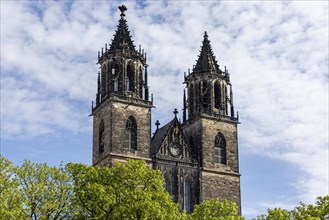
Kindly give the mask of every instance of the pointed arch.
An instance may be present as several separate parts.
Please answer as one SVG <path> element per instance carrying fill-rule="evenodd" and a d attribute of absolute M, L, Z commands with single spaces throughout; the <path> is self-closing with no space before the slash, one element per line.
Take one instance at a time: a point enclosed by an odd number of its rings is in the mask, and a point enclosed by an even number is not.
<path fill-rule="evenodd" d="M 194 113 L 194 87 L 192 82 L 189 87 L 188 100 L 189 114 L 191 118 Z"/>
<path fill-rule="evenodd" d="M 192 210 L 192 206 L 191 202 L 192 198 L 191 199 L 192 191 L 192 180 L 190 176 L 184 178 L 184 208 L 187 214 L 190 214 Z"/>
<path fill-rule="evenodd" d="M 139 98 L 142 99 L 143 97 L 143 83 L 144 85 L 143 80 L 143 71 L 141 66 L 140 65 L 138 74 L 139 78 Z"/>
<path fill-rule="evenodd" d="M 219 132 L 215 138 L 214 151 L 214 157 L 215 163 L 225 164 L 226 166 L 227 162 L 226 147 L 226 141 L 222 133 Z"/>
<path fill-rule="evenodd" d="M 225 115 L 228 115 L 228 100 L 227 102 L 228 97 L 227 92 L 227 86 L 225 83 L 223 86 L 223 108 L 225 112 Z"/>
<path fill-rule="evenodd" d="M 196 83 L 195 88 L 195 93 L 194 93 L 196 97 L 195 100 L 195 109 L 197 113 L 200 113 L 201 107 L 201 100 L 202 102 L 201 94 L 202 90 L 201 92 L 201 81 L 200 81 Z"/>
<path fill-rule="evenodd" d="M 112 92 L 113 91 L 112 88 L 112 72 L 113 64 L 109 63 L 107 66 L 106 76 L 107 92 L 108 94 Z"/>
<path fill-rule="evenodd" d="M 215 100 L 214 106 L 216 109 L 220 109 L 221 107 L 221 86 L 219 81 L 216 81 L 214 85 L 214 94 L 215 98 L 214 102 Z"/>
<path fill-rule="evenodd" d="M 211 95 L 211 90 L 210 83 L 207 81 L 203 81 L 202 84 L 202 107 L 204 111 L 208 111 L 210 109 Z"/>
<path fill-rule="evenodd" d="M 128 64 L 127 67 L 126 72 L 127 70 L 127 79 L 126 82 L 127 80 L 126 88 L 127 86 L 126 90 L 128 91 L 130 91 L 134 92 L 135 90 L 135 77 L 134 70 L 131 64 Z"/>
<path fill-rule="evenodd" d="M 99 146 L 98 153 L 100 154 L 104 152 L 104 133 L 105 129 L 104 126 L 104 122 L 105 121 L 101 120 L 99 128 Z"/>
<path fill-rule="evenodd" d="M 106 91 L 106 86 L 107 88 L 106 81 L 106 66 L 105 63 L 102 67 L 101 72 L 101 96 L 102 98 L 105 97 Z"/>
<path fill-rule="evenodd" d="M 122 64 L 118 65 L 120 64 L 116 64 L 115 67 L 117 74 L 117 92 L 121 94 L 123 93 L 124 87 L 124 82 L 123 69 Z"/>
<path fill-rule="evenodd" d="M 118 92 L 119 90 L 119 65 L 117 64 L 115 64 L 113 69 L 112 70 L 112 75 L 113 81 L 112 79 L 113 86 L 112 84 L 113 92 Z"/>
<path fill-rule="evenodd" d="M 126 128 L 128 131 L 128 144 L 130 149 L 133 150 L 137 150 L 137 124 L 135 118 L 133 116 L 129 116 L 126 123 Z"/>

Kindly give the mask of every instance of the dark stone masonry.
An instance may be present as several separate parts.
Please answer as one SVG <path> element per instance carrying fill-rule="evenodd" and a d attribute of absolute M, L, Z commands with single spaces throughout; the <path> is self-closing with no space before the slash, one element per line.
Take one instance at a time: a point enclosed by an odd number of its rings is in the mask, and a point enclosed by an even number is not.
<path fill-rule="evenodd" d="M 151 109 L 153 105 L 153 98 L 149 98 L 149 91 L 146 53 L 140 47 L 137 51 L 131 37 L 125 17 L 126 6 L 120 6 L 121 16 L 112 42 L 99 52 L 98 61 L 101 70 L 98 74 L 96 100 L 92 107 L 93 125 L 93 165 L 110 167 L 116 162 L 123 162 L 130 158 L 145 160 L 152 168 L 161 170 L 165 179 L 165 189 L 172 195 L 173 201 L 178 203 L 180 209 L 190 213 L 195 205 L 205 200 L 216 198 L 225 198 L 238 204 L 241 213 L 240 182 L 237 128 L 239 121 L 234 109 L 232 86 L 230 82 L 230 77 L 227 69 L 221 70 L 214 56 L 207 33 L 205 31 L 201 51 L 196 64 L 185 76 L 186 91 L 183 95 L 183 114 L 182 123 L 177 117 L 177 110 L 175 109 L 172 120 L 161 127 L 158 121 L 154 124 L 158 127 L 151 138 Z"/>

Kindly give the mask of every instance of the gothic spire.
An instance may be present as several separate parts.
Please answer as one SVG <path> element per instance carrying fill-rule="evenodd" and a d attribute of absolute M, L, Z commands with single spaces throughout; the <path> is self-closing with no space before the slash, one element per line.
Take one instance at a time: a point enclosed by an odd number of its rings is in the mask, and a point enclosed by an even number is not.
<path fill-rule="evenodd" d="M 201 50 L 196 64 L 193 70 L 193 72 L 215 72 L 219 73 L 220 71 L 219 66 L 216 60 L 211 47 L 210 42 L 208 38 L 207 32 L 205 30 L 204 38 L 202 44 Z"/>
<path fill-rule="evenodd" d="M 125 18 L 125 12 L 127 9 L 125 5 L 124 5 L 117 7 L 120 9 L 121 13 L 120 15 L 121 17 L 118 24 L 117 29 L 115 33 L 109 50 L 112 51 L 120 49 L 124 49 L 135 50 L 135 44 L 134 46 L 133 41 L 131 38 L 130 32 L 128 28 L 127 22 Z"/>

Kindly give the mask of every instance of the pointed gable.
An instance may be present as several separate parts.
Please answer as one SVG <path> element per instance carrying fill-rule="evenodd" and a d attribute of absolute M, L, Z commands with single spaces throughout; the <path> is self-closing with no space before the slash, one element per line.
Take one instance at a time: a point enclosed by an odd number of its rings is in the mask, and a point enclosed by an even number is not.
<path fill-rule="evenodd" d="M 215 72 L 220 73 L 221 71 L 213 53 L 208 37 L 207 32 L 205 32 L 199 57 L 198 58 L 197 62 L 193 70 L 193 72 Z"/>
<path fill-rule="evenodd" d="M 125 18 L 125 14 L 123 13 L 122 8 L 120 8 L 121 12 L 121 18 L 117 27 L 117 29 L 114 35 L 114 37 L 110 46 L 110 50 L 108 51 L 114 51 L 120 49 L 124 49 L 135 50 L 135 46 L 133 43 L 132 36 L 131 38 L 130 32 L 128 27 L 127 22 Z M 127 10 L 126 8 L 123 9 Z"/>
<path fill-rule="evenodd" d="M 193 162 L 192 152 L 188 144 L 185 135 L 176 116 L 174 119 L 161 128 L 157 130 L 153 137 L 151 141 L 151 152 L 152 156 L 158 159 L 173 159 L 177 161 L 188 162 Z"/>

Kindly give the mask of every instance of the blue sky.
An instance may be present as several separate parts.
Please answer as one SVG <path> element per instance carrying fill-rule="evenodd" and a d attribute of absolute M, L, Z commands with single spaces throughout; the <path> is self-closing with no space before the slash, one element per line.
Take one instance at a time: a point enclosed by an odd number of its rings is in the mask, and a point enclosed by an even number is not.
<path fill-rule="evenodd" d="M 316 196 L 328 194 L 328 66 L 328 2 L 324 1 L 221 1 L 126 1 L 1 1 L 1 154 L 18 165 L 26 159 L 35 162 L 46 162 L 51 165 L 58 165 L 61 161 L 91 164 L 92 134 L 91 101 L 95 99 L 97 74 L 97 53 L 106 43 L 110 45 L 119 17 L 117 6 L 123 4 L 127 6 L 126 18 L 136 46 L 141 44 L 147 53 L 149 68 L 149 78 L 150 92 L 154 94 L 154 104 L 156 108 L 152 109 L 152 124 L 158 119 L 163 125 L 173 118 L 173 108 L 182 109 L 183 74 L 195 64 L 200 48 L 204 31 L 208 32 L 214 53 L 221 68 L 228 67 L 233 87 L 235 108 L 240 114 L 239 137 L 240 165 L 242 190 L 242 214 L 249 219 L 271 208 L 278 206 L 289 209 L 298 205 L 300 201 L 313 204 Z"/>

